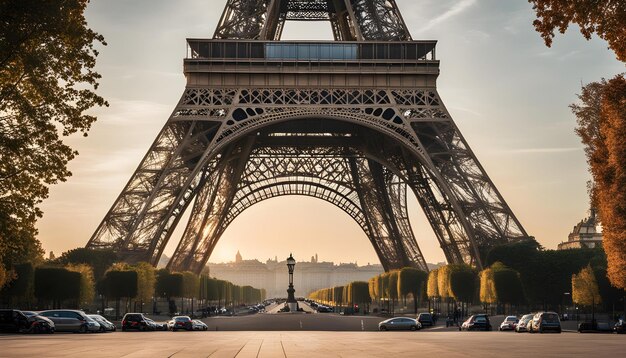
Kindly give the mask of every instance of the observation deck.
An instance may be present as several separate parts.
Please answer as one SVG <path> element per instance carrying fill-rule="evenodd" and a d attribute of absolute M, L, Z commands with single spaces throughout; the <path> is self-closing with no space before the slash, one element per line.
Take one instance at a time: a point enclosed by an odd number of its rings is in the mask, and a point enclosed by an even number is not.
<path fill-rule="evenodd" d="M 215 86 L 219 87 L 238 86 L 243 87 L 250 86 L 341 87 L 434 87 L 439 71 L 439 62 L 436 58 L 436 41 L 413 41 L 391 42 L 369 41 L 273 41 L 206 39 L 187 39 L 187 55 L 183 65 L 189 86 Z"/>

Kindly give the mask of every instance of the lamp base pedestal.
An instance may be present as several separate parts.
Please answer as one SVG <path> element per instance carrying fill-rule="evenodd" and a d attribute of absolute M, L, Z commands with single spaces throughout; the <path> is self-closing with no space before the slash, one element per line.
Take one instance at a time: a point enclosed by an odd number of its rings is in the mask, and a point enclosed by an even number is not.
<path fill-rule="evenodd" d="M 290 312 L 298 312 L 298 303 L 296 302 L 287 302 L 286 304 L 289 309 Z"/>

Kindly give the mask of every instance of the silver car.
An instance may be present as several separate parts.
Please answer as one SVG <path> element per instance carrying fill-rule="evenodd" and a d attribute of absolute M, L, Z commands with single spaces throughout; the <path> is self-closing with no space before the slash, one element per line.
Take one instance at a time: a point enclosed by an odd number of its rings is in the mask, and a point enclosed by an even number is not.
<path fill-rule="evenodd" d="M 422 327 L 421 323 L 415 319 L 407 317 L 397 317 L 391 318 L 386 320 L 379 323 L 379 331 L 396 330 L 408 330 L 415 331 L 421 329 Z"/>
<path fill-rule="evenodd" d="M 100 330 L 101 332 L 112 331 L 116 331 L 116 326 L 105 318 L 103 316 L 95 314 L 88 315 L 88 317 L 91 318 L 100 324 Z"/>
<path fill-rule="evenodd" d="M 50 310 L 46 311 L 39 312 L 40 316 L 46 317 L 53 321 L 57 332 L 77 332 L 81 333 L 92 332 L 96 332 L 100 331 L 100 324 L 88 316 L 84 312 L 77 310 Z"/>
<path fill-rule="evenodd" d="M 532 314 L 527 314 L 523 316 L 522 316 L 515 328 L 516 333 L 524 332 L 528 332 L 529 328 L 530 323 L 531 324 L 533 316 L 535 316 Z"/>
<path fill-rule="evenodd" d="M 197 330 L 201 330 L 205 331 L 208 330 L 208 326 L 203 322 L 199 320 L 192 320 L 192 328 L 194 331 Z"/>

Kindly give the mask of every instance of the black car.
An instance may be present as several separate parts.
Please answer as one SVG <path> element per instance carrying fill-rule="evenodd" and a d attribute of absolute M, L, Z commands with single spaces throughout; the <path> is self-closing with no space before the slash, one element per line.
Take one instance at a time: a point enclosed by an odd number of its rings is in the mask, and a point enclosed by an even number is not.
<path fill-rule="evenodd" d="M 490 323 L 489 318 L 486 314 L 476 314 L 478 315 L 473 315 L 468 318 L 459 328 L 459 330 L 474 331 L 491 331 L 492 327 Z"/>
<path fill-rule="evenodd" d="M 54 333 L 56 329 L 54 322 L 48 318 L 40 315 L 38 313 L 31 311 L 21 311 L 28 319 L 31 323 L 30 331 L 33 333 Z"/>
<path fill-rule="evenodd" d="M 54 323 L 48 319 L 40 316 L 33 312 L 23 312 L 19 310 L 3 309 L 0 312 L 0 332 L 23 333 L 54 333 L 55 329 Z"/>
<path fill-rule="evenodd" d="M 423 327 L 430 327 L 434 326 L 434 322 L 433 317 L 431 313 L 420 313 L 417 318 L 417 321 L 419 321 Z"/>
<path fill-rule="evenodd" d="M 146 331 L 155 330 L 153 325 L 149 323 L 147 318 L 141 313 L 126 313 L 122 320 L 122 331 L 134 330 L 141 331 Z"/>

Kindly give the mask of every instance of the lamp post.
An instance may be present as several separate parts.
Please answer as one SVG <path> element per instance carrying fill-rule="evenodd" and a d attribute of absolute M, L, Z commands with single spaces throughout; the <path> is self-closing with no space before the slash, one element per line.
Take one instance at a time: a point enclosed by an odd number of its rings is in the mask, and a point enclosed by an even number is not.
<path fill-rule="evenodd" d="M 289 312 L 297 312 L 298 308 L 298 304 L 294 296 L 295 290 L 293 286 L 293 274 L 296 262 L 291 253 L 287 260 L 287 265 L 289 273 L 289 286 L 287 291 L 288 295 L 287 301 L 286 303 L 289 308 Z"/>

